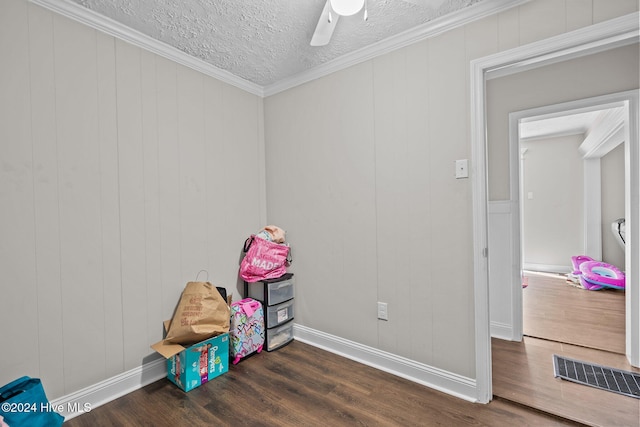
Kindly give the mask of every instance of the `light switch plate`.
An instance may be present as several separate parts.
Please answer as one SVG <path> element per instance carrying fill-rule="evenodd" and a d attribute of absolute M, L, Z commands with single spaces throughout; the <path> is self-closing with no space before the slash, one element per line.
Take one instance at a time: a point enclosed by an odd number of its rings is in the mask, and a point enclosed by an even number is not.
<path fill-rule="evenodd" d="M 383 320 L 388 320 L 388 308 L 387 303 L 383 302 L 378 302 L 378 319 Z"/>

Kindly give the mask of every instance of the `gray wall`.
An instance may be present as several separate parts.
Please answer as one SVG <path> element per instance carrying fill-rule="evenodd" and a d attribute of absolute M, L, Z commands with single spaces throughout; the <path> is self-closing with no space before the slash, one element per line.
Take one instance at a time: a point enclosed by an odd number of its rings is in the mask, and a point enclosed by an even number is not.
<path fill-rule="evenodd" d="M 440 35 L 265 99 L 265 139 L 267 145 L 268 220 L 286 226 L 297 257 L 293 268 L 297 275 L 297 323 L 465 376 L 475 377 L 474 330 L 473 322 L 472 206 L 470 180 L 455 180 L 454 160 L 469 157 L 469 81 L 470 60 L 572 30 L 637 10 L 637 2 L 538 0 Z M 376 320 L 376 301 L 388 302 L 389 321 Z M 507 178 L 493 174 L 491 185 L 498 179 L 507 182 L 507 187 L 492 188 L 493 197 L 508 189 Z M 506 145 L 499 148 L 506 162 Z"/>
<path fill-rule="evenodd" d="M 508 117 L 509 113 L 550 105 L 635 89 L 639 88 L 639 46 L 635 44 L 592 55 L 504 77 L 494 79 L 487 81 L 487 117 L 489 184 L 489 200 L 508 200 L 510 188 L 509 183 L 509 160 Z"/>
<path fill-rule="evenodd" d="M 528 149 L 521 164 L 521 174 L 523 178 L 523 208 L 522 239 L 524 268 L 535 269 L 536 265 L 550 267 L 561 266 L 564 270 L 550 270 L 563 271 L 571 269 L 570 256 L 584 254 L 584 230 L 583 195 L 585 190 L 583 179 L 583 160 L 577 148 L 584 140 L 584 135 L 565 136 L 529 141 L 521 141 L 520 147 Z M 602 260 L 624 269 L 624 252 L 615 240 L 611 230 L 611 222 L 624 216 L 624 145 L 622 144 L 601 158 L 601 167 L 602 251 Z M 533 192 L 533 199 L 528 198 L 528 192 Z"/>
<path fill-rule="evenodd" d="M 160 320 L 170 316 L 182 287 L 201 269 L 209 269 L 211 281 L 235 291 L 239 243 L 268 220 L 287 229 L 296 256 L 293 270 L 297 274 L 296 319 L 302 324 L 466 376 L 475 377 L 470 180 L 454 180 L 454 159 L 469 158 L 469 64 L 470 60 L 635 11 L 638 7 L 636 0 L 537 0 L 268 98 L 265 102 L 258 98 L 20 0 L 0 1 L 0 207 L 0 263 L 3 296 L 0 300 L 3 350 L 0 354 L 0 384 L 22 374 L 42 377 L 51 400 L 141 365 L 153 352 L 147 347 L 161 336 Z M 376 321 L 376 300 L 389 302 L 389 322 Z M 266 140 L 266 163 L 261 155 Z"/>
<path fill-rule="evenodd" d="M 1 326 L 0 385 L 22 375 L 41 377 L 51 400 L 139 366 L 154 355 L 149 345 L 161 339 L 161 321 L 171 316 L 184 285 L 202 269 L 208 270 L 210 281 L 235 293 L 239 250 L 246 235 L 260 228 L 267 216 L 262 201 L 263 133 L 261 99 L 21 0 L 1 0 L 0 5 L 0 197 L 0 322 Z"/>
<path fill-rule="evenodd" d="M 584 218 L 583 209 L 584 203 L 583 160 L 578 148 L 584 139 L 584 134 L 531 141 L 521 141 L 520 147 L 527 150 L 521 162 L 522 190 L 522 255 L 524 267 L 536 269 L 535 265 L 547 267 L 553 271 L 561 272 L 571 269 L 571 256 L 584 254 Z M 557 265 L 565 269 L 554 269 Z"/>

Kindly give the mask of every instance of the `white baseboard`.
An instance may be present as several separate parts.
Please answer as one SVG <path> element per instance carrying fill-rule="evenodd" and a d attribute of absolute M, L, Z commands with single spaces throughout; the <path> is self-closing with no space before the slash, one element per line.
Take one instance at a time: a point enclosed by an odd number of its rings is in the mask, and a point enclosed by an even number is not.
<path fill-rule="evenodd" d="M 294 338 L 300 341 L 381 370 L 471 402 L 476 402 L 476 384 L 475 380 L 433 367 L 402 357 L 303 326 L 294 323 Z M 166 377 L 166 359 L 157 359 L 143 365 L 65 396 L 51 401 L 51 406 L 68 420 L 98 407 L 145 386 Z"/>
<path fill-rule="evenodd" d="M 539 264 L 523 262 L 523 270 L 528 270 L 541 272 L 558 273 L 570 273 L 572 270 L 569 263 L 566 265 L 555 265 Z"/>
<path fill-rule="evenodd" d="M 166 360 L 162 358 L 154 360 L 143 365 L 60 398 L 51 401 L 51 406 L 68 420 L 98 407 L 165 377 L 167 376 L 166 365 Z"/>
<path fill-rule="evenodd" d="M 491 321 L 490 324 L 490 332 L 492 338 L 497 338 L 510 341 L 514 340 L 513 328 L 512 325 L 505 324 L 497 322 Z"/>
<path fill-rule="evenodd" d="M 472 379 L 424 364 L 393 354 L 319 331 L 294 323 L 294 339 L 372 367 L 429 387 L 465 400 L 473 402 L 477 401 L 476 381 Z"/>

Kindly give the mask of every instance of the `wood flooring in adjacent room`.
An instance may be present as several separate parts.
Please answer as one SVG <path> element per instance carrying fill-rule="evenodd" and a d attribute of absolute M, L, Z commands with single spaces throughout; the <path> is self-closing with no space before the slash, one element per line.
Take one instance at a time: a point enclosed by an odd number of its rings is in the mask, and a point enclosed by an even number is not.
<path fill-rule="evenodd" d="M 523 291 L 523 330 L 525 335 L 623 354 L 625 353 L 625 292 L 621 290 L 609 289 L 590 291 L 569 284 L 564 277 L 527 273 L 528 285 Z"/>
<path fill-rule="evenodd" d="M 187 393 L 183 392 L 165 378 L 68 421 L 64 427 L 99 426 L 280 426 L 427 426 L 509 426 L 574 426 L 579 425 L 499 398 L 486 405 L 471 403 L 294 340 L 287 346 L 274 352 L 257 354 L 230 368 L 229 372 Z"/>
<path fill-rule="evenodd" d="M 495 396 L 589 425 L 611 427 L 615 426 L 640 427 L 640 400 L 554 378 L 552 355 L 556 354 L 593 363 L 636 372 L 640 370 L 630 366 L 624 354 L 624 317 L 624 292 L 614 291 L 588 291 L 571 286 L 562 279 L 555 279 L 539 275 L 528 275 L 528 287 L 523 290 L 523 321 L 525 336 L 523 342 L 513 342 L 492 338 L 493 392 Z"/>

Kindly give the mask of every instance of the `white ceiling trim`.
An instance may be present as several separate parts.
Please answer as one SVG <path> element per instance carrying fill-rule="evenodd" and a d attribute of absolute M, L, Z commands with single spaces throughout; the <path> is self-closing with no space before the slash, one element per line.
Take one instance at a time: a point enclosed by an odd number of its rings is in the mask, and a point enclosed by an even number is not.
<path fill-rule="evenodd" d="M 349 67 L 420 41 L 430 38 L 480 19 L 526 3 L 532 0 L 487 0 L 456 12 L 451 13 L 421 25 L 345 55 L 294 76 L 264 87 L 264 96 L 269 96 L 311 81 Z"/>
<path fill-rule="evenodd" d="M 622 142 L 624 142 L 625 137 L 624 133 L 625 123 L 625 118 L 628 113 L 626 108 L 621 107 L 614 108 L 604 111 L 597 122 L 590 130 L 586 138 L 579 147 L 579 152 L 586 158 L 601 158 Z"/>
<path fill-rule="evenodd" d="M 466 24 L 526 3 L 531 0 L 487 0 L 453 13 L 446 15 L 414 28 L 343 56 L 279 82 L 266 86 L 256 84 L 187 54 L 165 43 L 159 41 L 109 18 L 68 0 L 28 0 L 33 3 L 102 32 L 154 53 L 246 91 L 261 97 L 269 96 L 316 79 L 425 39 L 432 37 Z"/>
<path fill-rule="evenodd" d="M 639 12 L 634 12 L 625 15 L 575 30 L 570 33 L 561 34 L 523 46 L 518 47 L 494 54 L 497 63 L 501 57 L 509 58 L 516 51 L 521 50 L 529 55 L 528 59 L 518 62 L 504 62 L 500 65 L 485 69 L 485 78 L 489 80 L 576 58 L 589 55 L 619 47 L 640 42 L 640 31 L 638 27 Z M 575 35 L 575 39 L 585 39 L 585 44 L 577 47 L 570 44 L 571 42 L 567 34 Z M 595 38 L 600 33 L 607 35 L 602 38 Z M 549 46 L 553 46 L 555 50 L 549 49 Z M 594 41 L 587 41 L 594 38 Z"/>
<path fill-rule="evenodd" d="M 264 93 L 263 87 L 248 81 L 183 52 L 178 49 L 150 37 L 129 27 L 68 0 L 28 0 L 31 2 L 102 32 L 154 53 L 158 55 L 217 79 L 253 94 L 263 97 Z"/>

